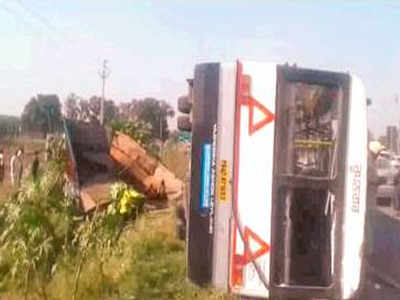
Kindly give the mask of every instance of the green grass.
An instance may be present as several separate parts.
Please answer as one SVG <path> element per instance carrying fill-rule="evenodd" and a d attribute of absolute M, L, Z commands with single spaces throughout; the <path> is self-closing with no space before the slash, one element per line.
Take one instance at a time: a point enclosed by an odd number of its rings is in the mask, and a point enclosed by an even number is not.
<path fill-rule="evenodd" d="M 142 300 L 161 299 L 184 299 L 215 300 L 232 299 L 228 296 L 210 289 L 202 289 L 190 283 L 186 278 L 185 247 L 184 243 L 178 240 L 175 235 L 175 216 L 172 210 L 161 214 L 142 216 L 124 231 L 118 245 L 119 251 L 110 256 L 104 266 L 104 279 L 99 272 L 99 258 L 95 255 L 90 256 L 84 266 L 79 283 L 79 290 L 77 299 L 138 299 Z M 56 275 L 47 287 L 49 299 L 71 299 L 71 294 L 73 283 L 73 266 L 66 262 L 61 265 Z"/>
<path fill-rule="evenodd" d="M 176 222 L 175 216 L 172 211 L 167 213 L 154 216 L 145 216 L 139 220 L 137 224 L 131 240 L 132 244 L 132 254 L 130 259 L 131 271 L 125 279 L 124 285 L 124 290 L 126 294 L 134 297 L 134 299 L 229 299 L 220 293 L 201 289 L 195 286 L 186 280 L 185 246 L 183 242 L 177 239 L 175 234 Z"/>
<path fill-rule="evenodd" d="M 161 159 L 162 163 L 178 177 L 183 181 L 187 175 L 188 168 L 190 160 L 190 154 L 187 150 L 187 146 L 181 143 L 169 141 L 165 144 Z"/>

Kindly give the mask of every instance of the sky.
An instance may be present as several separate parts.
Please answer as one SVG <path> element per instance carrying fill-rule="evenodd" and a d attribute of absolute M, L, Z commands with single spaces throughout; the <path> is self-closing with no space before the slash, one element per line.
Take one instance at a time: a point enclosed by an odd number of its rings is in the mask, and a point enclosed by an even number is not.
<path fill-rule="evenodd" d="M 237 59 L 296 63 L 301 67 L 355 73 L 364 81 L 368 96 L 374 101 L 368 112 L 369 126 L 377 136 L 383 133 L 386 125 L 400 125 L 400 104 L 395 101 L 396 93 L 400 94 L 400 4 L 395 1 L 300 1 L 168 0 L 0 0 L 0 96 L 2 100 L 0 114 L 19 115 L 30 98 L 40 93 L 57 93 L 62 101 L 72 92 L 82 97 L 88 97 L 101 94 L 101 83 L 98 75 L 103 59 L 108 59 L 111 72 L 106 84 L 106 97 L 117 102 L 150 96 L 165 100 L 175 107 L 177 98 L 187 92 L 186 78 L 192 78 L 195 64 L 206 62 L 233 61 Z"/>

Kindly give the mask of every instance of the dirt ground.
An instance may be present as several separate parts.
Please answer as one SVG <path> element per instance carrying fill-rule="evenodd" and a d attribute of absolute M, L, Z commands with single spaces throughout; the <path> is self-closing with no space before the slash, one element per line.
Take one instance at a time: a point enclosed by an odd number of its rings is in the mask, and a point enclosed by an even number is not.
<path fill-rule="evenodd" d="M 19 147 L 23 147 L 24 151 L 23 160 L 24 168 L 24 172 L 23 176 L 25 176 L 29 173 L 32 163 L 34 159 L 34 154 L 35 150 L 40 152 L 39 156 L 40 162 L 44 161 L 45 153 L 44 154 L 45 146 L 45 140 L 33 139 L 22 138 L 18 139 L 6 139 L 0 140 L 0 149 L 4 150 L 5 168 L 5 172 L 4 181 L 0 185 L 0 201 L 4 200 L 12 193 L 14 189 L 11 185 L 10 170 L 10 161 L 11 157 L 16 151 Z"/>

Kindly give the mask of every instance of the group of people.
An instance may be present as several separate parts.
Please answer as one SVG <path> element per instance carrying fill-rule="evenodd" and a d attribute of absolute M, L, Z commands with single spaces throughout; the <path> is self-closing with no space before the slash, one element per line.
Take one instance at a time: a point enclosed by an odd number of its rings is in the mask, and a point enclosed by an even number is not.
<path fill-rule="evenodd" d="M 11 183 L 15 188 L 20 186 L 24 170 L 24 163 L 23 158 L 24 150 L 22 147 L 17 149 L 15 153 L 11 156 L 10 161 L 10 177 Z M 39 152 L 35 150 L 34 154 L 34 158 L 31 169 L 31 173 L 33 181 L 37 181 L 39 169 Z M 6 174 L 5 169 L 5 160 L 6 162 L 4 151 L 0 148 L 0 183 L 3 183 Z"/>

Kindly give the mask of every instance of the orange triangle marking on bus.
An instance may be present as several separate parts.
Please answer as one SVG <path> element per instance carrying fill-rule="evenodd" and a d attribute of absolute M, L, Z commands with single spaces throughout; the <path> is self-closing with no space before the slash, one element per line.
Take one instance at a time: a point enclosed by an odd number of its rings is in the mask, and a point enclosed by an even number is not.
<path fill-rule="evenodd" d="M 273 113 L 267 108 L 255 99 L 252 97 L 250 88 L 251 78 L 249 75 L 243 75 L 241 85 L 241 101 L 240 99 L 241 105 L 249 106 L 249 134 L 250 136 L 258 130 L 262 128 L 274 120 L 275 117 Z M 256 109 L 264 115 L 264 118 L 257 122 L 254 121 L 254 117 Z"/>
<path fill-rule="evenodd" d="M 245 255 L 245 264 L 249 263 L 252 259 L 256 259 L 261 256 L 269 252 L 270 248 L 270 246 L 264 241 L 255 233 L 252 231 L 247 227 L 246 227 L 244 232 L 245 240 L 246 243 L 248 247 L 246 248 Z M 250 245 L 250 241 L 251 239 L 258 244 L 259 248 L 254 252 L 252 250 L 252 256 L 248 250 L 248 248 L 252 247 Z"/>
<path fill-rule="evenodd" d="M 250 97 L 248 100 L 249 106 L 249 111 L 250 115 L 249 122 L 249 135 L 253 134 L 258 130 L 262 128 L 271 122 L 274 121 L 274 114 L 264 106 L 254 99 Z M 254 115 L 255 109 L 257 109 L 264 114 L 264 118 L 260 121 L 256 123 L 254 121 Z"/>

